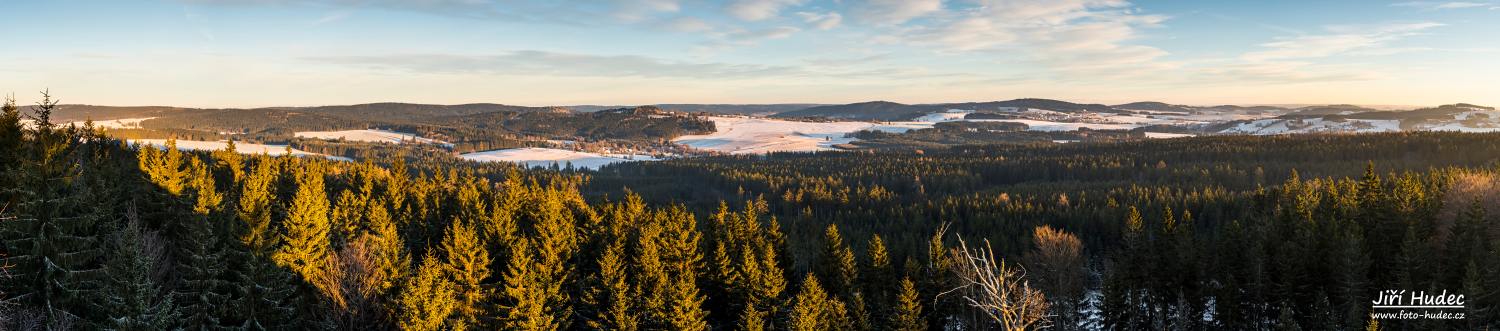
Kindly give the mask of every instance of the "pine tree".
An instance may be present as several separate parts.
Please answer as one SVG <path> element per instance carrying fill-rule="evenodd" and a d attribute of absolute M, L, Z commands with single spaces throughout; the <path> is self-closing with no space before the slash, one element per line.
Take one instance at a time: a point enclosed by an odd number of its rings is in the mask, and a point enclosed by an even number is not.
<path fill-rule="evenodd" d="M 182 238 L 179 243 L 180 256 L 177 267 L 177 274 L 181 276 L 182 282 L 172 294 L 175 300 L 181 307 L 182 318 L 179 323 L 183 329 L 212 329 L 220 327 L 224 316 L 228 313 L 229 307 L 225 306 L 229 296 L 227 286 L 223 280 L 226 270 L 223 263 L 223 255 L 216 243 L 216 237 L 206 219 L 187 220 L 187 238 Z"/>
<path fill-rule="evenodd" d="M 893 307 L 885 305 L 897 284 L 894 271 L 883 239 L 878 235 L 873 235 L 869 242 L 867 250 L 868 262 L 861 277 L 863 290 L 871 304 L 870 312 L 876 316 L 887 316 Z M 884 326 L 884 321 L 878 318 L 875 324 Z"/>
<path fill-rule="evenodd" d="M 239 253 L 244 257 L 244 262 L 237 276 L 234 288 L 237 294 L 231 305 L 233 313 L 240 322 L 239 330 L 283 330 L 301 324 L 296 315 L 294 304 L 297 299 L 292 285 L 296 281 L 294 275 L 277 267 L 267 259 L 243 248 Z"/>
<path fill-rule="evenodd" d="M 830 297 L 823 289 L 816 278 L 809 274 L 804 281 L 800 292 L 792 299 L 791 306 L 788 311 L 788 329 L 801 331 L 822 330 L 840 330 L 849 328 L 844 305 L 836 299 Z"/>
<path fill-rule="evenodd" d="M 85 311 L 82 304 L 91 293 L 91 282 L 98 279 L 101 268 L 97 257 L 101 255 L 95 224 L 101 210 L 83 200 L 96 192 L 75 192 L 77 182 L 87 179 L 81 170 L 86 159 L 77 154 L 78 146 L 89 142 L 80 142 L 81 137 L 73 130 L 56 130 L 49 117 L 58 104 L 44 91 L 42 101 L 33 110 L 33 127 L 26 132 L 29 138 L 23 146 L 17 171 L 12 171 L 15 186 L 5 194 L 18 203 L 9 207 L 15 218 L 0 224 L 0 235 L 7 255 L 0 264 L 10 266 L 13 281 L 7 282 L 4 292 L 23 299 L 23 303 L 42 309 L 42 323 L 49 327 L 60 326 L 79 319 L 78 313 Z"/>
<path fill-rule="evenodd" d="M 530 241 L 525 238 L 521 238 L 512 244 L 510 251 L 509 267 L 504 278 L 504 289 L 502 295 L 503 312 L 500 323 L 502 329 L 517 330 L 557 330 L 561 328 L 560 322 L 554 312 L 548 311 L 548 286 L 556 286 L 542 282 L 537 275 L 541 266 L 534 260 Z"/>
<path fill-rule="evenodd" d="M 23 135 L 24 129 L 20 122 L 21 115 L 13 97 L 7 96 L 0 105 L 0 188 L 7 188 L 12 187 L 10 171 L 20 163 L 19 152 L 23 145 Z M 8 198 L 9 194 L 0 190 L 0 204 L 10 205 L 12 201 Z"/>
<path fill-rule="evenodd" d="M 916 290 L 914 283 L 908 278 L 903 278 L 900 283 L 900 291 L 893 306 L 895 310 L 890 315 L 889 330 L 912 331 L 922 331 L 926 330 L 926 325 L 922 317 L 922 309 L 919 296 Z"/>
<path fill-rule="evenodd" d="M 767 313 L 760 311 L 756 307 L 747 305 L 744 311 L 740 313 L 739 321 L 734 330 L 745 331 L 762 331 L 767 329 L 766 317 Z"/>
<path fill-rule="evenodd" d="M 482 241 L 473 227 L 460 220 L 453 222 L 442 245 L 446 259 L 444 267 L 456 286 L 458 301 L 455 311 L 456 318 L 464 325 L 478 328 L 481 316 L 488 315 L 486 308 L 491 296 L 488 289 L 488 284 L 483 283 L 490 275 L 489 267 L 491 260 Z"/>
<path fill-rule="evenodd" d="M 459 329 L 464 326 L 460 321 L 456 324 L 450 320 L 458 305 L 456 286 L 448 278 L 441 263 L 435 256 L 429 254 L 418 267 L 416 275 L 408 280 L 399 299 L 400 311 L 397 323 L 402 330 L 434 330 Z"/>
<path fill-rule="evenodd" d="M 305 281 L 326 295 L 335 293 L 331 276 L 326 269 L 330 257 L 329 236 L 330 227 L 329 216 L 329 204 L 324 188 L 323 174 L 316 168 L 303 168 L 299 174 L 296 194 L 287 210 L 288 214 L 280 240 L 282 244 L 273 256 L 273 260 L 297 274 Z"/>
<path fill-rule="evenodd" d="M 102 329 L 123 330 L 165 330 L 171 328 L 178 317 L 172 298 L 164 293 L 151 277 L 154 261 L 151 253 L 144 241 L 144 235 L 137 221 L 133 217 L 118 234 L 112 254 L 104 270 L 107 276 L 99 303 L 99 308 L 108 318 L 107 322 L 96 326 Z"/>
<path fill-rule="evenodd" d="M 189 174 L 184 170 L 185 163 L 183 153 L 177 148 L 175 139 L 167 139 L 162 150 L 150 145 L 140 147 L 138 157 L 140 169 L 146 174 L 148 179 L 164 190 L 171 196 L 181 196 L 186 189 Z"/>
<path fill-rule="evenodd" d="M 857 268 L 852 249 L 844 243 L 836 225 L 831 224 L 824 230 L 823 247 L 820 254 L 818 266 L 818 278 L 827 283 L 829 292 L 842 297 L 847 297 L 853 294 L 857 272 Z"/>
<path fill-rule="evenodd" d="M 623 330 L 638 330 L 639 319 L 631 304 L 635 294 L 631 290 L 628 280 L 624 240 L 615 239 L 608 242 L 598 260 L 598 273 L 592 276 L 590 282 L 591 287 L 584 299 L 586 303 L 594 307 L 595 315 L 590 317 L 587 326 L 594 329 Z"/>
<path fill-rule="evenodd" d="M 270 250 L 276 241 L 271 229 L 273 201 L 274 197 L 273 186 L 278 177 L 272 159 L 263 156 L 257 158 L 252 171 L 246 175 L 246 179 L 242 183 L 236 211 L 238 218 L 243 224 L 240 230 L 240 241 L 252 250 L 257 252 Z"/>
<path fill-rule="evenodd" d="M 202 215 L 207 215 L 213 213 L 219 213 L 222 209 L 222 204 L 224 197 L 222 193 L 218 192 L 216 185 L 207 165 L 200 159 L 196 157 L 189 157 L 188 166 L 186 172 L 189 176 L 186 181 L 186 188 L 192 192 L 194 199 L 193 211 L 197 214 Z"/>
<path fill-rule="evenodd" d="M 215 151 L 211 154 L 214 161 L 214 167 L 219 170 L 228 172 L 229 176 L 228 180 L 232 183 L 240 183 L 246 176 L 244 163 L 246 158 L 238 152 L 234 139 L 227 140 L 225 149 Z"/>
<path fill-rule="evenodd" d="M 700 235 L 695 228 L 696 222 L 691 214 L 680 208 L 674 208 L 657 216 L 665 229 L 660 239 L 667 271 L 670 279 L 667 287 L 668 327 L 677 330 L 707 330 L 706 313 L 702 306 L 705 299 L 700 293 L 697 284 L 697 275 L 702 257 L 698 251 Z"/>
<path fill-rule="evenodd" d="M 390 290 L 404 280 L 411 267 L 410 257 L 394 222 L 391 218 L 383 202 L 379 200 L 370 204 L 367 215 L 370 221 L 370 232 L 363 235 L 359 240 L 363 242 L 364 247 L 370 249 L 375 259 L 375 264 L 372 269 L 378 282 L 378 291 L 383 294 Z"/>

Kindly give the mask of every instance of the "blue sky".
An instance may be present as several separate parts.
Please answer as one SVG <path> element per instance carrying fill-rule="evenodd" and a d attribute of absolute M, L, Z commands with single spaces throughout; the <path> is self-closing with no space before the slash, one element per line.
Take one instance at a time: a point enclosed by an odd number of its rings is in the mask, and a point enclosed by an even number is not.
<path fill-rule="evenodd" d="M 839 103 L 880 100 L 914 103 L 998 100 L 1031 97 L 1110 103 L 1151 100 L 1188 104 L 1306 104 L 1431 105 L 1460 102 L 1500 104 L 1500 0 L 1412 1 L 908 0 L 549 0 L 4 0 L 0 9 L 8 18 L 0 39 L 0 91 L 14 92 L 21 102 L 33 102 L 37 91 L 47 87 L 69 103 L 227 107 L 345 104 L 390 101 L 454 104 L 480 102 L 532 105 L 686 103 Z"/>

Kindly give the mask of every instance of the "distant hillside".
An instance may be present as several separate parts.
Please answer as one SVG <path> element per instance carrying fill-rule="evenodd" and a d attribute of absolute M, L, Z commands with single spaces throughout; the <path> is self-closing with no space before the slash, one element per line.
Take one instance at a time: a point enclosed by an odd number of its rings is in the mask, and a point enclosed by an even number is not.
<path fill-rule="evenodd" d="M 1250 112 L 1280 112 L 1289 111 L 1290 109 L 1282 107 L 1270 106 L 1250 106 L 1228 105 L 1218 105 L 1220 106 L 1205 107 L 1211 109 L 1227 111 Z"/>
<path fill-rule="evenodd" d="M 823 105 L 824 104 L 658 104 L 654 106 L 670 111 L 693 113 L 726 114 L 763 116 L 767 116 L 779 113 L 800 110 Z M 628 106 L 575 105 L 563 107 L 579 112 L 590 112 L 634 107 Z"/>
<path fill-rule="evenodd" d="M 1369 112 L 1378 112 L 1381 110 L 1352 105 L 1327 105 L 1325 106 L 1313 106 L 1298 108 L 1293 112 L 1287 115 L 1298 116 L 1311 116 L 1334 115 L 1344 115 Z"/>
<path fill-rule="evenodd" d="M 1134 103 L 1123 104 L 1111 106 L 1114 108 L 1125 110 L 1159 111 L 1164 112 L 1193 112 L 1197 107 L 1170 104 L 1159 102 L 1136 102 Z"/>
<path fill-rule="evenodd" d="M 820 117 L 838 119 L 865 120 L 894 121 L 909 120 L 929 113 L 941 111 L 948 109 L 941 105 L 909 105 L 885 101 L 876 101 L 851 104 L 820 106 L 799 110 L 780 113 L 772 117 Z"/>
<path fill-rule="evenodd" d="M 1057 100 L 1028 98 L 1003 101 L 960 103 L 940 104 L 942 109 L 959 109 L 981 111 L 996 111 L 1005 108 L 1016 108 L 1039 109 L 1066 112 L 1086 111 L 1105 112 L 1117 111 L 1117 109 L 1101 104 L 1081 104 Z"/>
<path fill-rule="evenodd" d="M 1080 104 L 1063 101 L 1046 99 L 1016 99 L 1005 101 L 957 103 L 911 105 L 885 101 L 878 101 L 839 105 L 822 106 L 777 114 L 775 117 L 820 117 L 838 119 L 891 121 L 899 121 L 910 120 L 927 114 L 954 109 L 982 111 L 998 111 L 1010 109 L 1041 109 L 1065 112 L 1087 111 L 1108 112 L 1117 110 L 1109 106 L 1100 104 Z"/>
<path fill-rule="evenodd" d="M 440 116 L 455 116 L 499 112 L 566 112 L 566 109 L 551 107 L 531 107 L 491 104 L 438 105 L 400 103 L 374 103 L 370 104 L 306 107 L 276 107 L 241 109 L 231 108 L 216 109 L 208 108 L 187 108 L 154 106 L 126 107 L 83 105 L 62 105 L 54 112 L 53 119 L 58 122 L 81 121 L 89 119 L 102 120 L 129 118 L 193 116 L 226 116 L 231 118 L 220 119 L 225 121 L 248 116 L 290 116 L 302 114 L 311 114 L 329 117 L 339 117 L 359 121 L 401 121 Z"/>
<path fill-rule="evenodd" d="M 58 123 L 91 120 L 99 120 L 133 118 L 162 117 L 198 111 L 205 111 L 205 109 L 152 106 L 128 107 L 119 107 L 84 105 L 59 105 L 53 114 L 52 120 Z M 33 107 L 20 107 L 27 113 L 33 115 L 30 111 Z"/>
<path fill-rule="evenodd" d="M 288 108 L 277 108 L 303 112 L 382 121 L 393 121 L 410 120 L 442 116 L 458 116 L 499 112 L 567 112 L 566 109 L 551 107 L 532 107 L 485 103 L 475 104 L 449 105 L 413 104 L 405 103 L 373 103 L 355 105 Z"/>

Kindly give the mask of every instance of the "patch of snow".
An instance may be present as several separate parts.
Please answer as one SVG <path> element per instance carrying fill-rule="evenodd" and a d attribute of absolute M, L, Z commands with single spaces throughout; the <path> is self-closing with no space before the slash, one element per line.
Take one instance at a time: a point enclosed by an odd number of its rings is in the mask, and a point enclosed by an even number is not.
<path fill-rule="evenodd" d="M 1467 132 L 1472 133 L 1495 132 L 1500 132 L 1500 127 L 1470 127 L 1460 123 L 1449 123 L 1438 126 L 1435 126 L 1427 129 L 1433 131 L 1444 131 Z"/>
<path fill-rule="evenodd" d="M 236 152 L 243 154 L 265 154 L 273 156 L 284 155 L 287 151 L 287 145 L 275 145 L 257 144 L 235 141 Z M 176 149 L 187 151 L 215 151 L 224 150 L 227 146 L 227 141 L 208 141 L 176 140 Z M 128 142 L 133 145 L 148 145 L 163 149 L 167 144 L 167 139 L 135 139 Z M 295 149 L 291 149 L 292 155 L 297 156 L 322 156 L 332 160 L 351 161 L 349 158 L 308 152 Z"/>
<path fill-rule="evenodd" d="M 1047 132 L 1076 131 L 1082 128 L 1086 128 L 1094 130 L 1128 130 L 1143 126 L 1136 124 L 1100 123 L 1089 123 L 1059 122 L 1025 119 L 972 119 L 967 121 L 980 122 L 1005 122 L 1022 123 L 1029 126 L 1029 131 L 1043 131 Z"/>
<path fill-rule="evenodd" d="M 341 139 L 349 141 L 371 142 L 384 143 L 395 143 L 412 142 L 426 144 L 436 144 L 450 146 L 452 145 L 442 141 L 420 137 L 414 134 L 404 133 L 386 130 L 370 129 L 363 130 L 321 131 L 295 132 L 295 137 L 331 140 L 337 140 Z"/>
<path fill-rule="evenodd" d="M 928 114 L 917 118 L 912 121 L 916 122 L 938 122 L 961 121 L 969 114 L 974 113 L 974 110 L 950 109 L 945 112 Z"/>
<path fill-rule="evenodd" d="M 640 155 L 604 154 L 545 148 L 515 148 L 462 154 L 458 156 L 466 160 L 486 162 L 508 162 L 520 164 L 526 167 L 550 167 L 555 165 L 561 168 L 571 164 L 574 168 L 591 169 L 597 169 L 607 164 L 636 161 L 653 161 L 658 160 L 650 156 Z"/>
<path fill-rule="evenodd" d="M 1145 136 L 1148 138 L 1162 138 L 1160 139 L 1172 138 L 1193 137 L 1197 135 L 1191 134 L 1163 133 L 1156 132 L 1145 132 Z"/>
<path fill-rule="evenodd" d="M 157 117 L 147 117 L 143 118 L 128 118 L 96 121 L 92 122 L 95 128 L 114 129 L 118 129 L 141 128 L 141 123 L 146 120 L 153 119 Z M 59 123 L 55 126 L 59 128 L 65 128 L 70 125 L 81 128 L 85 126 L 89 121 L 74 121 L 76 122 Z M 26 128 L 31 128 L 34 123 L 32 120 L 23 118 L 19 123 Z"/>
<path fill-rule="evenodd" d="M 930 128 L 933 123 L 923 122 L 891 122 L 879 124 L 870 122 L 802 122 L 760 118 L 715 116 L 708 118 L 715 123 L 717 131 L 711 134 L 682 136 L 673 141 L 694 148 L 736 154 L 752 154 L 776 152 L 800 152 L 833 150 L 832 146 L 849 143 L 856 139 L 845 136 L 851 133 L 864 130 L 875 130 L 898 133 L 921 128 Z"/>
<path fill-rule="evenodd" d="M 128 118 L 108 120 L 98 121 L 94 121 L 93 124 L 96 128 L 117 129 L 134 128 L 141 128 L 141 123 L 147 120 L 153 119 L 157 117 L 147 117 L 143 118 Z M 83 127 L 88 121 L 77 121 L 62 125 L 65 126 L 69 124 L 79 127 Z"/>
<path fill-rule="evenodd" d="M 1240 123 L 1233 127 L 1220 132 L 1225 133 L 1265 135 L 1296 133 L 1345 132 L 1356 132 L 1360 133 L 1377 132 L 1396 132 L 1401 131 L 1401 120 L 1346 119 L 1337 121 L 1332 121 L 1321 118 L 1309 118 L 1307 119 L 1266 119 Z"/>

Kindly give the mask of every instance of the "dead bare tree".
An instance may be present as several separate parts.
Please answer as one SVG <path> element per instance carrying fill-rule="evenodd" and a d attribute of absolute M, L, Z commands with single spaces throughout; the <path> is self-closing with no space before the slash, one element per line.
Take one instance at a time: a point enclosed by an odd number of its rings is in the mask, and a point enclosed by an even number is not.
<path fill-rule="evenodd" d="M 984 241 L 984 247 L 970 249 L 962 237 L 958 238 L 959 246 L 953 252 L 955 266 L 954 270 L 960 281 L 960 286 L 944 293 L 961 293 L 961 297 L 972 307 L 980 311 L 1003 330 L 1030 330 L 1050 327 L 1050 317 L 1048 304 L 1042 292 L 1029 286 L 1025 278 L 1025 269 L 1009 266 L 1002 260 L 996 258 L 988 240 Z"/>

